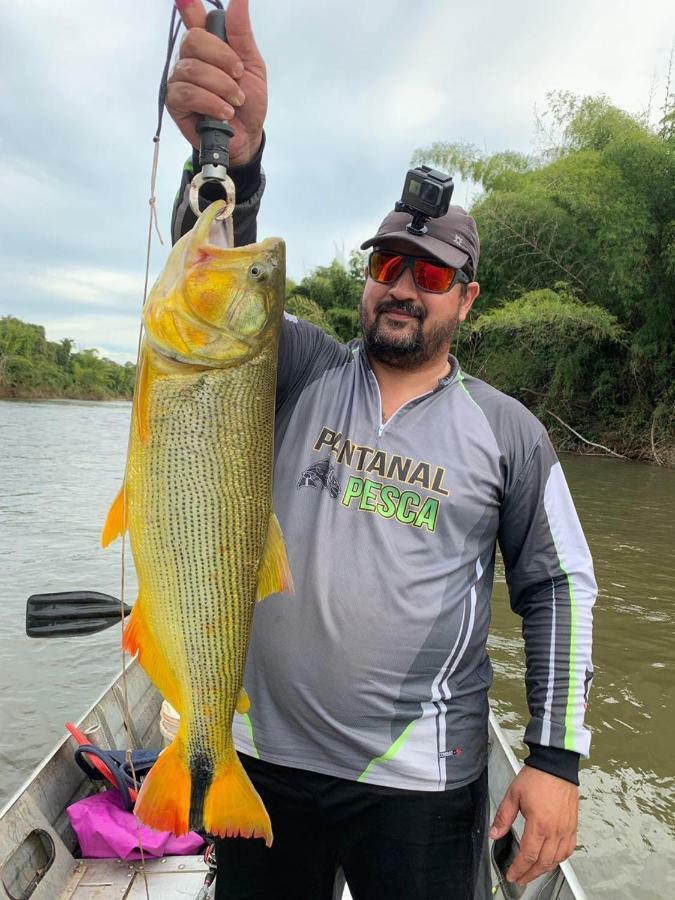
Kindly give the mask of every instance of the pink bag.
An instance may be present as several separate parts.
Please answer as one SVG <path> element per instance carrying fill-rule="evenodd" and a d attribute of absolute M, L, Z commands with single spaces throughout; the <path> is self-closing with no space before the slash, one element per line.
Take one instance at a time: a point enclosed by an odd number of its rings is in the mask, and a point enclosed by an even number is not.
<path fill-rule="evenodd" d="M 205 842 L 195 831 L 178 838 L 167 832 L 158 831 L 142 825 L 131 812 L 124 810 L 118 790 L 108 790 L 78 801 L 67 808 L 67 813 L 81 849 L 83 858 L 119 858 L 125 861 L 140 859 L 139 833 L 145 857 L 157 857 L 196 854 Z"/>

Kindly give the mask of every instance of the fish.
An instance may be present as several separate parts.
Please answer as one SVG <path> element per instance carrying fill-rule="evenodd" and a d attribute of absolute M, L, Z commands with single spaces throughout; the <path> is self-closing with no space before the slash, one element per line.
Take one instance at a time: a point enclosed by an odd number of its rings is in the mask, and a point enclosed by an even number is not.
<path fill-rule="evenodd" d="M 180 713 L 180 725 L 174 741 L 163 750 L 141 786 L 134 812 L 145 825 L 177 835 L 198 829 L 219 837 L 238 836 L 262 838 L 271 846 L 272 830 L 268 813 L 238 758 L 232 739 L 232 716 L 249 708 L 243 677 L 255 603 L 269 594 L 292 590 L 292 579 L 281 528 L 272 508 L 272 482 L 276 369 L 285 290 L 285 245 L 278 237 L 242 247 L 228 247 L 221 220 L 225 201 L 215 201 L 201 214 L 193 228 L 176 243 L 143 308 L 143 328 L 124 482 L 107 515 L 101 539 L 104 548 L 128 530 L 139 586 L 137 599 L 123 633 L 123 645 L 138 661 L 165 699 Z"/>

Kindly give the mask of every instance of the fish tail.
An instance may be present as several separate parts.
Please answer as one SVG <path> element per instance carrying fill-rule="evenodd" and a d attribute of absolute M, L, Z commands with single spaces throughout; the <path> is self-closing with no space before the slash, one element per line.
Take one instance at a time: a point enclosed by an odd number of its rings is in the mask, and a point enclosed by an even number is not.
<path fill-rule="evenodd" d="M 237 836 L 263 838 L 267 846 L 271 846 L 273 837 L 270 820 L 262 801 L 244 769 L 235 751 L 217 767 L 204 799 L 203 820 L 205 830 L 212 835 L 222 837 L 233 837 Z"/>
<path fill-rule="evenodd" d="M 191 787 L 191 778 L 183 741 L 179 735 L 160 755 L 143 782 L 133 811 L 145 825 L 160 831 L 168 831 L 177 836 L 185 834 L 189 831 Z"/>

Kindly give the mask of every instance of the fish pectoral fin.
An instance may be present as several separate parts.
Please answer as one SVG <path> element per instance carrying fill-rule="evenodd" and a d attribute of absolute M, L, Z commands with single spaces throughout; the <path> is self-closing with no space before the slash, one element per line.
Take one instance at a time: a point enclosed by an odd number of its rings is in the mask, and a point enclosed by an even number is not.
<path fill-rule="evenodd" d="M 127 528 L 126 491 L 126 484 L 123 483 L 110 508 L 107 514 L 101 537 L 101 543 L 104 548 L 106 547 L 125 532 Z"/>
<path fill-rule="evenodd" d="M 205 796 L 203 820 L 204 830 L 215 836 L 223 837 L 263 837 L 268 848 L 272 843 L 272 830 L 269 817 L 261 799 L 250 780 L 236 753 L 232 750 L 232 755 L 216 769 L 212 782 Z"/>
<path fill-rule="evenodd" d="M 273 512 L 269 521 L 267 536 L 260 564 L 258 576 L 258 587 L 256 599 L 260 600 L 272 593 L 287 591 L 293 593 L 293 583 L 284 540 L 280 525 L 276 516 Z"/>
<path fill-rule="evenodd" d="M 160 755 L 143 782 L 133 811 L 144 824 L 157 830 L 170 832 L 178 837 L 189 832 L 189 826 L 191 791 L 191 776 L 187 761 L 183 739 L 177 737 Z"/>
<path fill-rule="evenodd" d="M 238 695 L 236 703 L 236 711 L 241 714 L 245 714 L 249 711 L 251 703 L 250 704 L 250 699 L 245 689 L 242 687 Z"/>
<path fill-rule="evenodd" d="M 151 630 L 143 611 L 143 602 L 140 596 L 134 605 L 128 620 L 125 625 L 122 637 L 122 647 L 132 655 L 138 654 L 139 663 L 163 696 L 175 709 L 180 714 L 183 707 L 180 688 L 174 672 L 165 657 L 157 640 Z"/>

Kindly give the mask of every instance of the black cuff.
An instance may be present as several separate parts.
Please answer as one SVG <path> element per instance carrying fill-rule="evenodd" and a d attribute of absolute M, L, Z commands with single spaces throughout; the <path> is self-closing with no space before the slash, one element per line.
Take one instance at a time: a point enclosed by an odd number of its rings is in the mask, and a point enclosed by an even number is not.
<path fill-rule="evenodd" d="M 228 174 L 233 180 L 235 187 L 237 204 L 246 202 L 256 193 L 260 186 L 261 178 L 261 162 L 266 140 L 265 134 L 263 130 L 260 147 L 250 161 L 244 165 L 228 168 Z M 199 164 L 199 151 L 193 148 L 192 161 L 194 174 L 198 173 L 201 168 Z"/>
<path fill-rule="evenodd" d="M 563 779 L 579 786 L 578 774 L 580 754 L 569 750 L 526 742 L 531 754 L 525 760 L 525 764 Z"/>

